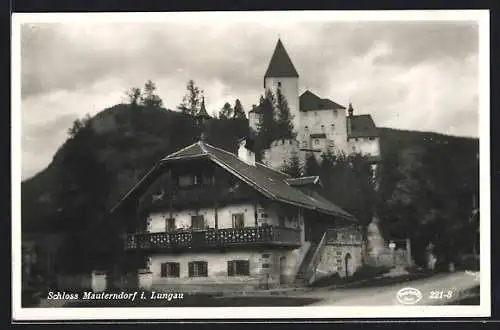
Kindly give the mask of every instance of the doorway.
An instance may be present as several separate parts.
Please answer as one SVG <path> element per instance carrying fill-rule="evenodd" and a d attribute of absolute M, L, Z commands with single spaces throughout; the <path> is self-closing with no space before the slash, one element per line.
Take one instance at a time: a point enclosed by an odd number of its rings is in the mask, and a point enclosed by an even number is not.
<path fill-rule="evenodd" d="M 351 257 L 350 253 L 347 253 L 344 258 L 345 273 L 345 277 L 348 278 L 352 275 L 349 268 L 351 263 Z"/>
<path fill-rule="evenodd" d="M 285 283 L 286 281 L 285 273 L 286 265 L 286 258 L 285 256 L 281 256 L 279 259 L 279 263 L 280 285 Z"/>

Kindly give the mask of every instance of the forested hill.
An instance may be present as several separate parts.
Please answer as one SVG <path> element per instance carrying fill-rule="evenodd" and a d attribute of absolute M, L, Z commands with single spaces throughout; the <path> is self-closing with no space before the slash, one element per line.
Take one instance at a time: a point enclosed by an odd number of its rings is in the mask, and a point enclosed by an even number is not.
<path fill-rule="evenodd" d="M 120 104 L 103 111 L 89 120 L 91 129 L 87 132 L 80 132 L 66 141 L 55 154 L 50 165 L 38 174 L 22 183 L 22 224 L 23 232 L 52 232 L 75 228 L 75 222 L 82 228 L 92 212 L 81 212 L 85 205 L 99 205 L 102 211 L 115 202 L 153 165 L 162 157 L 196 141 L 200 135 L 192 116 L 175 111 Z M 414 162 L 411 158 L 403 157 L 407 151 L 425 149 L 430 150 L 438 156 L 445 156 L 448 161 L 445 169 L 435 169 L 437 174 L 444 170 L 457 175 L 457 179 L 466 183 L 468 191 L 477 190 L 478 180 L 478 139 L 455 137 L 438 134 L 380 128 L 383 175 L 393 186 L 397 180 L 397 168 L 406 167 L 405 161 Z M 235 153 L 236 140 L 249 132 L 247 119 L 214 119 L 209 122 L 206 134 L 208 142 Z M 94 195 L 95 201 L 84 200 L 86 195 Z M 429 173 L 429 178 L 435 177 Z"/>

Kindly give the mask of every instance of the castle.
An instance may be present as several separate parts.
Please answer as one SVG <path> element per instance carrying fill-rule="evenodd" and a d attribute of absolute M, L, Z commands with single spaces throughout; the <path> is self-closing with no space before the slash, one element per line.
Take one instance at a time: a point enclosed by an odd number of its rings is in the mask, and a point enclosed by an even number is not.
<path fill-rule="evenodd" d="M 354 115 L 352 104 L 346 108 L 326 98 L 322 98 L 309 90 L 304 91 L 299 97 L 299 75 L 282 42 L 278 41 L 264 77 L 264 89 L 272 91 L 275 96 L 278 88 L 287 101 L 292 116 L 296 136 L 295 140 L 284 140 L 274 141 L 264 153 L 263 162 L 274 168 L 281 168 L 284 164 L 294 153 L 299 156 L 300 161 L 304 162 L 308 154 L 313 154 L 319 161 L 321 154 L 328 150 L 334 153 L 347 155 L 360 154 L 367 157 L 375 167 L 380 159 L 380 150 L 378 130 L 370 114 Z M 258 131 L 258 125 L 262 111 L 258 106 L 249 111 L 249 125 L 252 130 Z"/>

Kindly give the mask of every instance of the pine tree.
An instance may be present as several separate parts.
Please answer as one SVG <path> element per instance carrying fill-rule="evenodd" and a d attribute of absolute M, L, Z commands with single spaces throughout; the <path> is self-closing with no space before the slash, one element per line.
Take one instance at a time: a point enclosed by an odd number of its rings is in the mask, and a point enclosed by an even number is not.
<path fill-rule="evenodd" d="M 304 168 L 304 173 L 306 176 L 319 175 L 320 173 L 320 167 L 315 157 L 312 153 L 309 153 L 306 157 Z"/>
<path fill-rule="evenodd" d="M 292 120 L 293 120 L 293 115 L 291 115 L 287 100 L 279 88 L 278 87 L 275 100 L 276 114 L 276 131 L 277 137 L 286 139 L 291 138 L 295 138 L 294 128 Z"/>
<path fill-rule="evenodd" d="M 155 92 L 157 89 L 156 84 L 150 80 L 148 80 L 145 84 L 142 96 L 141 97 L 141 104 L 148 108 L 159 108 L 163 105 L 163 101 L 162 100 Z M 137 93 L 137 90 L 134 92 Z"/>
<path fill-rule="evenodd" d="M 219 114 L 219 119 L 229 119 L 233 117 L 233 109 L 229 103 L 227 102 L 226 102 L 221 110 Z"/>
<path fill-rule="evenodd" d="M 297 178 L 301 176 L 302 174 L 302 168 L 298 154 L 295 152 L 293 152 L 289 160 L 285 160 L 282 168 L 281 171 L 288 174 L 293 177 Z"/>
<path fill-rule="evenodd" d="M 124 93 L 126 93 L 127 102 L 131 105 L 133 106 L 137 106 L 139 103 L 140 102 L 142 93 L 140 88 L 136 87 L 134 87 Z"/>
<path fill-rule="evenodd" d="M 239 99 L 236 99 L 235 103 L 234 108 L 233 118 L 238 119 L 246 119 L 246 115 L 244 111 L 243 107 Z"/>
<path fill-rule="evenodd" d="M 259 108 L 260 106 L 261 113 L 258 125 L 258 137 L 260 146 L 264 149 L 269 148 L 271 144 L 271 142 L 275 140 L 276 136 L 276 126 L 274 106 L 274 99 L 273 95 L 271 91 L 267 90 L 265 96 L 261 96 L 260 103 Z"/>
<path fill-rule="evenodd" d="M 186 89 L 187 90 L 182 102 L 177 108 L 184 113 L 189 114 L 194 116 L 197 115 L 200 109 L 203 97 L 203 90 L 196 86 L 194 80 L 189 80 L 187 84 Z"/>

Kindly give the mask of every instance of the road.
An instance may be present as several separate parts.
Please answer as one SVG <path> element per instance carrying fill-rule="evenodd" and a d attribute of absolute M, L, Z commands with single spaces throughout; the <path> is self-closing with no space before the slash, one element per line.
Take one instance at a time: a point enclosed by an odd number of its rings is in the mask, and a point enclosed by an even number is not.
<path fill-rule="evenodd" d="M 457 272 L 455 273 L 438 275 L 428 278 L 402 283 L 370 288 L 360 288 L 338 289 L 328 291 L 322 290 L 316 290 L 302 294 L 300 296 L 321 298 L 321 301 L 312 305 L 333 306 L 359 306 L 402 305 L 396 298 L 398 291 L 404 288 L 414 288 L 420 290 L 422 297 L 415 305 L 435 305 L 448 304 L 464 297 L 464 292 L 479 285 L 479 272 Z"/>

